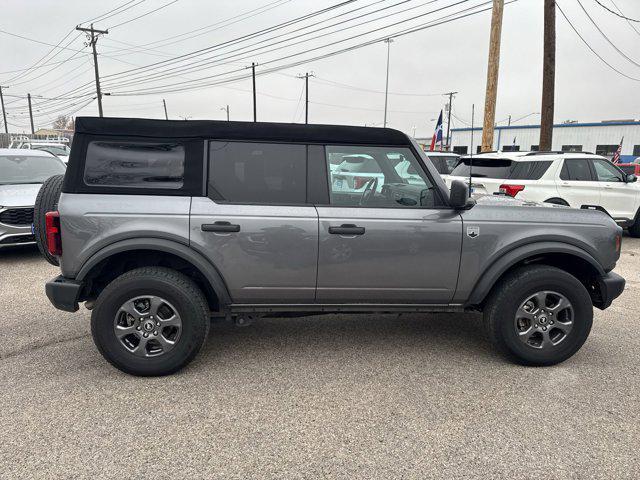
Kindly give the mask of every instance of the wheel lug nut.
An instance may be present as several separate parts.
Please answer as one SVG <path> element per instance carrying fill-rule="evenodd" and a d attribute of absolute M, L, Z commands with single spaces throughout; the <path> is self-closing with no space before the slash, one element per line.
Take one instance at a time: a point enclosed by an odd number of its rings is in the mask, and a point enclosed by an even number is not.
<path fill-rule="evenodd" d="M 554 323 L 553 319 L 551 322 L 550 320 L 550 324 L 553 325 Z"/>
<path fill-rule="evenodd" d="M 536 328 L 538 328 L 538 324 L 536 322 L 535 327 Z"/>
<path fill-rule="evenodd" d="M 143 335 L 145 338 L 148 337 L 149 334 L 148 333 L 144 333 Z"/>
<path fill-rule="evenodd" d="M 158 334 L 157 330 L 156 332 L 155 330 L 153 334 L 155 335 L 153 336 L 155 336 L 159 335 Z"/>
<path fill-rule="evenodd" d="M 141 329 L 140 325 L 139 327 L 138 325 L 137 330 L 140 331 Z"/>
<path fill-rule="evenodd" d="M 158 322 L 156 322 L 156 326 L 159 326 L 161 324 Z"/>
<path fill-rule="evenodd" d="M 543 327 L 543 331 L 546 331 L 547 329 L 547 327 Z"/>

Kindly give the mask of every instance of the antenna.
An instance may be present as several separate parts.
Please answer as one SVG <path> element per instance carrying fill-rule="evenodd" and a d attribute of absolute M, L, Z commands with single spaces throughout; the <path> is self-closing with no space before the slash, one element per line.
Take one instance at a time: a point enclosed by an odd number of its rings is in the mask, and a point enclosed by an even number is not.
<path fill-rule="evenodd" d="M 472 104 L 471 123 L 471 150 L 470 155 L 469 178 L 469 197 L 471 197 L 472 191 L 472 177 L 473 157 L 473 150 L 474 144 L 473 146 L 474 128 L 474 111 L 476 105 Z"/>

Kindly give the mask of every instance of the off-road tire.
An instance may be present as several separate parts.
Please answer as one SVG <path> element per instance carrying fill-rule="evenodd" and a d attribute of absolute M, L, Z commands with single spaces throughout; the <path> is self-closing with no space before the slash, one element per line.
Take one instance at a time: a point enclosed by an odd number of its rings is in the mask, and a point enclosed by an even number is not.
<path fill-rule="evenodd" d="M 560 363 L 574 355 L 586 341 L 591 329 L 593 317 L 592 301 L 585 287 L 572 275 L 558 268 L 544 265 L 533 265 L 519 268 L 510 273 L 495 286 L 484 308 L 484 320 L 489 339 L 498 351 L 517 363 L 530 366 L 547 366 Z M 516 311 L 528 296 L 538 291 L 554 291 L 566 297 L 574 308 L 574 321 L 572 330 L 562 342 L 552 348 L 539 350 L 528 345 L 519 340 L 515 327 Z"/>
<path fill-rule="evenodd" d="M 49 178 L 44 182 L 37 195 L 34 208 L 34 216 L 33 220 L 35 240 L 39 250 L 44 258 L 51 264 L 57 266 L 59 265 L 58 258 L 51 255 L 48 251 L 47 246 L 45 216 L 47 212 L 58 210 L 58 204 L 61 192 L 64 175 L 57 175 Z"/>
<path fill-rule="evenodd" d="M 171 374 L 184 367 L 194 359 L 206 340 L 210 324 L 208 304 L 201 290 L 190 278 L 172 269 L 161 267 L 143 267 L 126 272 L 111 282 L 99 295 L 92 313 L 91 328 L 94 342 L 101 354 L 115 367 L 128 374 L 140 376 L 159 376 Z M 145 295 L 158 296 L 170 302 L 177 310 L 182 320 L 182 332 L 173 349 L 157 357 L 139 357 L 127 350 L 114 333 L 114 320 L 120 307 L 131 298 Z"/>

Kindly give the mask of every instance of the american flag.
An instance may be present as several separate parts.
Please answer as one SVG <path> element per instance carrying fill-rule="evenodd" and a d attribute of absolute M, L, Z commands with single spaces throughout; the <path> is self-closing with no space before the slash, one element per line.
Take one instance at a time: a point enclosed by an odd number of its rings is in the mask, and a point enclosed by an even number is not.
<path fill-rule="evenodd" d="M 624 138 L 623 136 L 616 151 L 613 156 L 611 161 L 615 164 L 619 163 L 621 154 L 622 146 Z"/>

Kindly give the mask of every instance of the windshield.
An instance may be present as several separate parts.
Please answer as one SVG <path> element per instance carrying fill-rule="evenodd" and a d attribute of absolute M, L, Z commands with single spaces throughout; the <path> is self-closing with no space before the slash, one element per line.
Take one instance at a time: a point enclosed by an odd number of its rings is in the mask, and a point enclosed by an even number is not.
<path fill-rule="evenodd" d="M 60 160 L 54 157 L 40 156 L 31 156 L 26 154 L 24 155 L 0 155 L 0 184 L 17 184 L 42 183 L 48 178 L 54 175 L 65 173 L 65 166 Z"/>
<path fill-rule="evenodd" d="M 31 148 L 44 151 L 57 155 L 68 156 L 70 151 L 69 147 L 63 146 L 35 146 Z"/>

